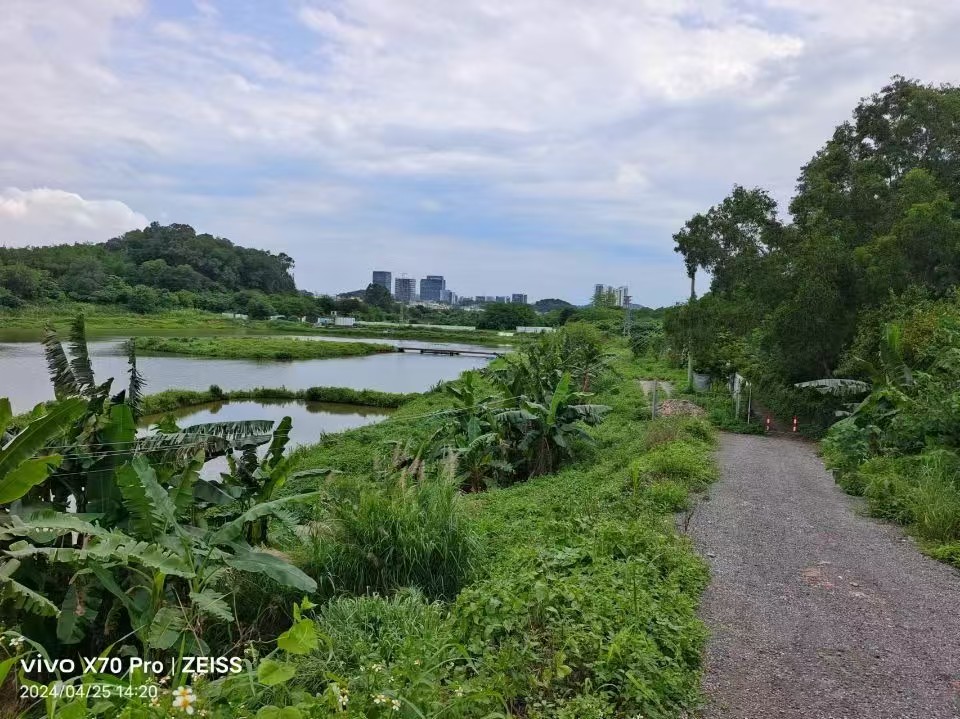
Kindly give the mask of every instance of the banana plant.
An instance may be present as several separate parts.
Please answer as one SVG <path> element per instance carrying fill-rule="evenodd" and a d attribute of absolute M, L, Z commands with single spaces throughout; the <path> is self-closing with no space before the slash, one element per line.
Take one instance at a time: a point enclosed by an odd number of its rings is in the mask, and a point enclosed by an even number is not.
<path fill-rule="evenodd" d="M 10 504 L 20 499 L 35 487 L 45 481 L 53 470 L 60 466 L 63 458 L 60 454 L 44 450 L 45 445 L 65 432 L 67 427 L 85 411 L 86 402 L 78 398 L 67 399 L 48 409 L 46 413 L 34 419 L 19 433 L 8 437 L 7 430 L 13 417 L 9 398 L 0 398 L 0 438 L 5 438 L 0 444 L 0 505 Z"/>
<path fill-rule="evenodd" d="M 564 373 L 557 385 L 547 394 L 545 403 L 523 398 L 519 409 L 498 412 L 498 419 L 513 428 L 516 443 L 525 465 L 529 477 L 550 473 L 556 468 L 560 460 L 571 455 L 574 440 L 590 441 L 590 437 L 582 427 L 599 424 L 611 407 L 603 405 L 579 403 L 587 394 L 572 390 L 572 380 L 569 373 Z"/>
<path fill-rule="evenodd" d="M 69 513 L 47 513 L 25 521 L 14 515 L 10 524 L 0 527 L 0 541 L 11 542 L 3 553 L 8 560 L 0 576 L 21 608 L 58 617 L 57 638 L 66 643 L 77 643 L 91 631 L 106 632 L 117 610 L 126 614 L 128 628 L 137 637 L 145 655 L 176 649 L 192 654 L 208 650 L 201 637 L 205 621 L 233 622 L 226 572 L 231 569 L 260 575 L 304 592 L 316 591 L 316 582 L 278 555 L 257 550 L 244 540 L 245 526 L 281 512 L 286 505 L 315 498 L 319 491 L 259 503 L 217 527 L 191 525 L 192 485 L 196 482 L 204 456 L 199 452 L 192 464 L 168 487 L 162 486 L 153 467 L 141 456 L 122 466 L 115 477 L 129 517 L 122 527 L 103 527 L 97 519 Z M 64 602 L 58 607 L 16 582 L 12 575 L 20 561 L 39 559 L 72 570 Z M 85 537 L 82 546 L 57 541 L 68 534 Z"/>
<path fill-rule="evenodd" d="M 240 458 L 236 459 L 231 452 L 227 454 L 229 472 L 220 474 L 224 486 L 220 489 L 234 497 L 239 512 L 272 501 L 277 492 L 291 479 L 320 478 L 330 476 L 332 469 L 315 469 L 291 472 L 294 460 L 284 452 L 290 440 L 292 420 L 288 415 L 281 420 L 268 438 L 270 443 L 262 459 L 257 453 L 253 444 L 242 444 Z M 243 536 L 245 541 L 254 546 L 268 544 L 269 516 L 265 515 L 243 524 Z"/>

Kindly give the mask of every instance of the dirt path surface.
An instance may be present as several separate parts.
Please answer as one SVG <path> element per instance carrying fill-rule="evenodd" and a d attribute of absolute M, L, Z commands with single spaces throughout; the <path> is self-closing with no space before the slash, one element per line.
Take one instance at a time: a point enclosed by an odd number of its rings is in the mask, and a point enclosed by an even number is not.
<path fill-rule="evenodd" d="M 689 530 L 698 549 L 711 565 L 712 579 L 700 613 L 710 628 L 704 687 L 708 702 L 701 715 L 707 718 L 957 719 L 960 715 L 960 572 L 923 556 L 898 528 L 862 516 L 861 502 L 842 493 L 822 465 L 811 444 L 789 438 L 722 435 L 719 456 L 723 476 L 695 512 Z"/>

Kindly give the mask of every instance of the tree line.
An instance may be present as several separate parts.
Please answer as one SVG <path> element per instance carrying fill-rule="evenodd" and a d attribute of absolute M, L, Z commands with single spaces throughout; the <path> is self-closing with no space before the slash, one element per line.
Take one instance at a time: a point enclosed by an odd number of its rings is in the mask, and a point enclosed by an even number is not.
<path fill-rule="evenodd" d="M 756 379 L 783 385 L 814 379 L 857 374 L 858 349 L 877 345 L 883 326 L 902 306 L 952 296 L 960 276 L 960 89 L 949 85 L 931 86 L 897 76 L 877 93 L 863 100 L 801 171 L 786 220 L 766 189 L 736 186 L 722 202 L 690 218 L 674 238 L 692 279 L 698 270 L 708 272 L 711 279 L 708 293 L 667 313 L 664 328 L 675 345 L 688 348 L 698 370 L 722 376 L 736 369 Z"/>

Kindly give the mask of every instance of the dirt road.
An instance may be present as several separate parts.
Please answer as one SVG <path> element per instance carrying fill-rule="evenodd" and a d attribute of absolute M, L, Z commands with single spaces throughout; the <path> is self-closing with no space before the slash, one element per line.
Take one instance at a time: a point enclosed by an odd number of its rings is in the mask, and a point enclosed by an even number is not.
<path fill-rule="evenodd" d="M 863 516 L 860 501 L 843 494 L 823 467 L 811 444 L 789 438 L 723 435 L 718 455 L 723 476 L 694 514 L 689 531 L 698 549 L 711 565 L 712 580 L 701 613 L 711 630 L 704 684 L 708 702 L 701 715 L 707 718 L 957 719 L 960 715 L 960 572 L 923 556 L 899 529 Z"/>

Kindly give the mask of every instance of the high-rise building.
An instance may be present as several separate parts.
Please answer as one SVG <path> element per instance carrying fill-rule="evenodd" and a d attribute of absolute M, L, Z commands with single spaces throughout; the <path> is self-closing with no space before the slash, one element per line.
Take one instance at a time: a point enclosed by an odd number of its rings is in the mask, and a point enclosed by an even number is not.
<path fill-rule="evenodd" d="M 416 298 L 416 281 L 414 278 L 398 277 L 394 280 L 394 296 L 397 301 L 407 303 L 413 302 Z"/>
<path fill-rule="evenodd" d="M 510 301 L 508 296 L 496 296 L 494 300 L 498 303 L 507 303 Z"/>
<path fill-rule="evenodd" d="M 595 284 L 593 299 L 594 304 L 601 306 L 616 307 L 625 307 L 630 304 L 631 299 L 629 295 L 629 291 L 627 286 L 614 287 L 609 285 L 599 284 Z"/>
<path fill-rule="evenodd" d="M 528 298 L 526 294 L 514 293 L 511 298 L 511 303 L 522 304 L 528 304 Z"/>
<path fill-rule="evenodd" d="M 385 288 L 389 291 L 391 291 L 392 283 L 392 273 L 389 271 L 373 271 L 372 276 L 372 284 L 383 286 Z"/>
<path fill-rule="evenodd" d="M 420 300 L 427 301 L 439 302 L 443 301 L 443 293 L 446 288 L 445 280 L 443 276 L 429 275 L 425 278 L 420 280 Z"/>

